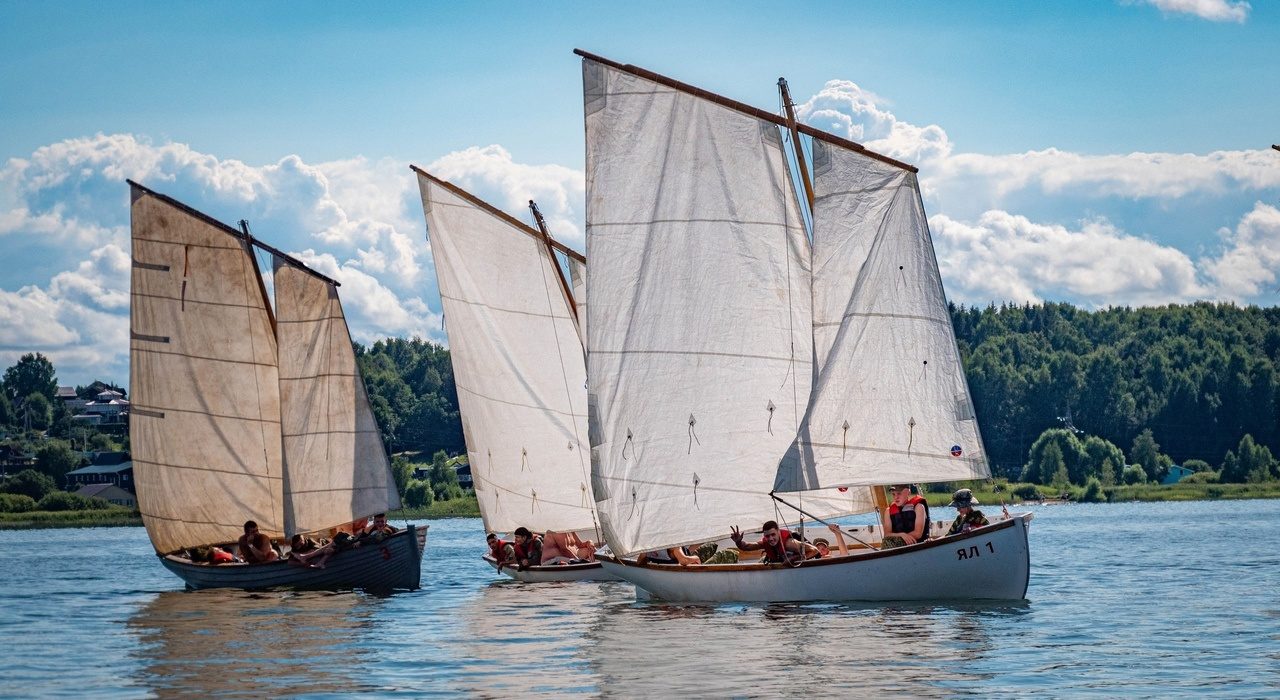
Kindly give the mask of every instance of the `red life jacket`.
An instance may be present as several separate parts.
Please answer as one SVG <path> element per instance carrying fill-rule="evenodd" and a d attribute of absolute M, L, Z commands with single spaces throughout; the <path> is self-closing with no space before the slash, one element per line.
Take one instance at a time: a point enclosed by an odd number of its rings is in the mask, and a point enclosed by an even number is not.
<path fill-rule="evenodd" d="M 503 552 L 507 544 L 512 544 L 500 539 L 495 539 L 496 547 L 492 546 L 490 548 L 490 555 L 494 557 L 498 561 L 502 562 Z"/>
<path fill-rule="evenodd" d="M 216 564 L 234 562 L 234 556 L 229 552 L 217 547 L 213 547 L 211 553 L 212 563 Z"/>
<path fill-rule="evenodd" d="M 930 522 L 928 506 L 925 498 L 919 495 L 915 495 L 910 498 L 904 507 L 900 507 L 895 503 L 888 507 L 891 525 L 891 533 L 910 533 L 914 531 L 918 512 L 923 509 L 925 521 L 925 526 L 919 541 L 923 541 L 929 538 L 930 530 Z"/>
<path fill-rule="evenodd" d="M 540 543 L 541 541 L 541 537 L 535 535 L 525 541 L 527 542 L 523 545 L 516 543 L 513 545 L 515 550 L 517 561 L 528 559 L 530 554 L 531 545 L 536 541 Z M 530 562 L 535 565 L 541 562 Z"/>
<path fill-rule="evenodd" d="M 770 544 L 764 536 L 756 543 L 764 547 L 764 561 L 772 563 L 785 563 L 787 558 L 786 544 L 792 535 L 788 530 L 780 529 L 780 535 L 777 544 Z"/>

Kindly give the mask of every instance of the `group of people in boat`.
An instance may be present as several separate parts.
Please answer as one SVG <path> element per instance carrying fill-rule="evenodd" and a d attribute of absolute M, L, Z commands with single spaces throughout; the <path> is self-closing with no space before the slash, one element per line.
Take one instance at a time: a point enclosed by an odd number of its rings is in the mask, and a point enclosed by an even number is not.
<path fill-rule="evenodd" d="M 744 552 L 761 552 L 760 561 L 767 564 L 785 563 L 794 564 L 804 560 L 848 555 L 849 547 L 839 526 L 830 523 L 827 527 L 836 545 L 833 550 L 830 540 L 820 536 L 808 542 L 800 532 L 780 528 L 775 520 L 763 522 L 760 540 L 748 541 L 736 526 L 732 527 L 730 537 L 735 547 L 721 549 L 716 542 L 704 543 L 695 547 L 675 547 L 643 554 L 637 559 L 641 563 L 676 564 L 684 566 L 700 564 L 738 564 Z M 890 549 L 919 543 L 930 539 L 931 521 L 928 504 L 915 485 L 900 484 L 890 487 L 892 501 L 885 509 L 878 509 L 884 534 L 880 549 Z M 960 489 L 954 493 L 950 505 L 959 513 L 945 536 L 961 534 L 989 524 L 983 513 L 974 507 L 980 504 L 969 489 Z"/>
<path fill-rule="evenodd" d="M 496 533 L 488 533 L 487 540 L 490 554 L 497 563 L 499 572 L 503 567 L 512 567 L 521 571 L 536 566 L 562 565 L 594 561 L 597 545 L 591 540 L 584 540 L 573 532 L 547 531 L 541 534 L 535 534 L 525 527 L 518 527 L 512 533 L 513 541 L 502 540 Z"/>
<path fill-rule="evenodd" d="M 379 542 L 387 536 L 399 531 L 387 522 L 385 514 L 375 514 L 371 522 L 363 519 L 333 530 L 329 538 L 316 539 L 306 534 L 296 534 L 291 538 L 287 554 L 269 535 L 260 531 L 258 524 L 251 519 L 243 524 L 243 533 L 236 545 L 236 554 L 217 546 L 199 547 L 188 553 L 193 561 L 214 564 L 236 563 L 261 564 L 286 559 L 292 563 L 313 568 L 324 568 L 326 562 L 337 553 L 373 542 Z"/>

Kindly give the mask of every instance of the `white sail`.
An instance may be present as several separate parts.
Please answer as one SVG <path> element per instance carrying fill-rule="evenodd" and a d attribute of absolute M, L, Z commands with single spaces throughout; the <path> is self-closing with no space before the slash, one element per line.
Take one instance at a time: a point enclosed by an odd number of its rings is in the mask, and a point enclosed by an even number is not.
<path fill-rule="evenodd" d="M 131 445 L 139 507 L 154 548 L 162 554 L 186 547 L 237 540 L 245 520 L 255 520 L 264 534 L 283 535 L 282 478 L 276 344 L 260 278 L 248 243 L 233 230 L 135 185 L 132 192 L 131 360 Z"/>
<path fill-rule="evenodd" d="M 826 487 L 978 479 L 990 474 L 955 339 L 915 174 L 849 149 L 814 140 L 814 240 L 813 319 L 818 378 L 795 445 L 778 469 L 777 491 L 799 491 Z"/>
<path fill-rule="evenodd" d="M 420 171 L 419 182 L 444 313 L 471 473 L 486 529 L 507 533 L 522 525 L 536 531 L 594 529 L 593 502 L 590 492 L 586 424 L 585 362 L 581 343 L 555 263 L 539 233 L 484 208 Z"/>
<path fill-rule="evenodd" d="M 761 119 L 586 58 L 583 63 L 587 141 L 588 343 L 593 483 L 605 536 L 616 554 L 628 555 L 653 548 L 723 538 L 732 525 L 751 528 L 776 515 L 795 516 L 770 498 L 778 463 L 794 438 L 809 392 L 811 373 L 809 246 L 776 126 Z M 852 492 L 823 501 L 806 495 L 802 507 L 818 517 L 865 508 L 863 494 Z"/>
<path fill-rule="evenodd" d="M 570 257 L 568 263 L 572 291 L 577 309 L 577 316 L 579 327 L 579 332 L 585 346 L 586 339 L 587 304 L 586 293 L 586 263 Z"/>
<path fill-rule="evenodd" d="M 380 433 L 357 364 L 337 289 L 332 283 L 275 256 L 273 277 L 276 300 L 284 469 L 285 533 L 315 532 L 400 507 L 400 501 Z"/>

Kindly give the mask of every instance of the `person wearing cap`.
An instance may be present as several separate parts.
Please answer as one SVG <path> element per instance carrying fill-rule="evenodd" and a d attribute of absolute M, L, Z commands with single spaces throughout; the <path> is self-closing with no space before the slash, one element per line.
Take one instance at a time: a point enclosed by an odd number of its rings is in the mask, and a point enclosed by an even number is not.
<path fill-rule="evenodd" d="M 920 543 L 928 538 L 930 520 L 928 506 L 924 498 L 917 493 L 917 489 L 908 483 L 890 486 L 893 501 L 881 515 L 882 524 L 885 534 L 882 540 L 881 549 L 887 549 Z"/>
<path fill-rule="evenodd" d="M 961 489 L 954 492 L 952 501 L 949 505 L 957 509 L 959 514 L 951 526 L 947 534 L 947 536 L 961 534 L 989 524 L 988 520 L 981 511 L 973 507 L 980 504 L 969 489 Z"/>

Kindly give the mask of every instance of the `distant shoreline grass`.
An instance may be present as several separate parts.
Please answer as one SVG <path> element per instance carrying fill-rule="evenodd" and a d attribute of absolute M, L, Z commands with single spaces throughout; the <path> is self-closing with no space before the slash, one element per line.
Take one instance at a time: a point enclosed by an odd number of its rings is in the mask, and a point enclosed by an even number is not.
<path fill-rule="evenodd" d="M 1098 502 L 1118 503 L 1138 501 L 1145 502 L 1161 502 L 1213 500 L 1274 499 L 1280 498 L 1280 482 L 1239 484 L 1189 484 L 1155 485 L 1150 484 L 1103 487 L 1106 500 Z M 1010 488 L 997 492 L 980 487 L 970 486 L 975 496 L 983 506 L 999 505 L 1002 501 L 1009 505 L 1028 503 L 1035 504 L 1041 501 L 1023 499 L 1013 495 Z M 931 507 L 948 506 L 951 501 L 951 493 L 925 493 L 926 499 Z M 1057 491 L 1052 486 L 1039 486 L 1040 490 L 1049 502 L 1057 502 Z M 1070 502 L 1078 502 L 1083 491 L 1082 487 L 1072 487 Z"/>

